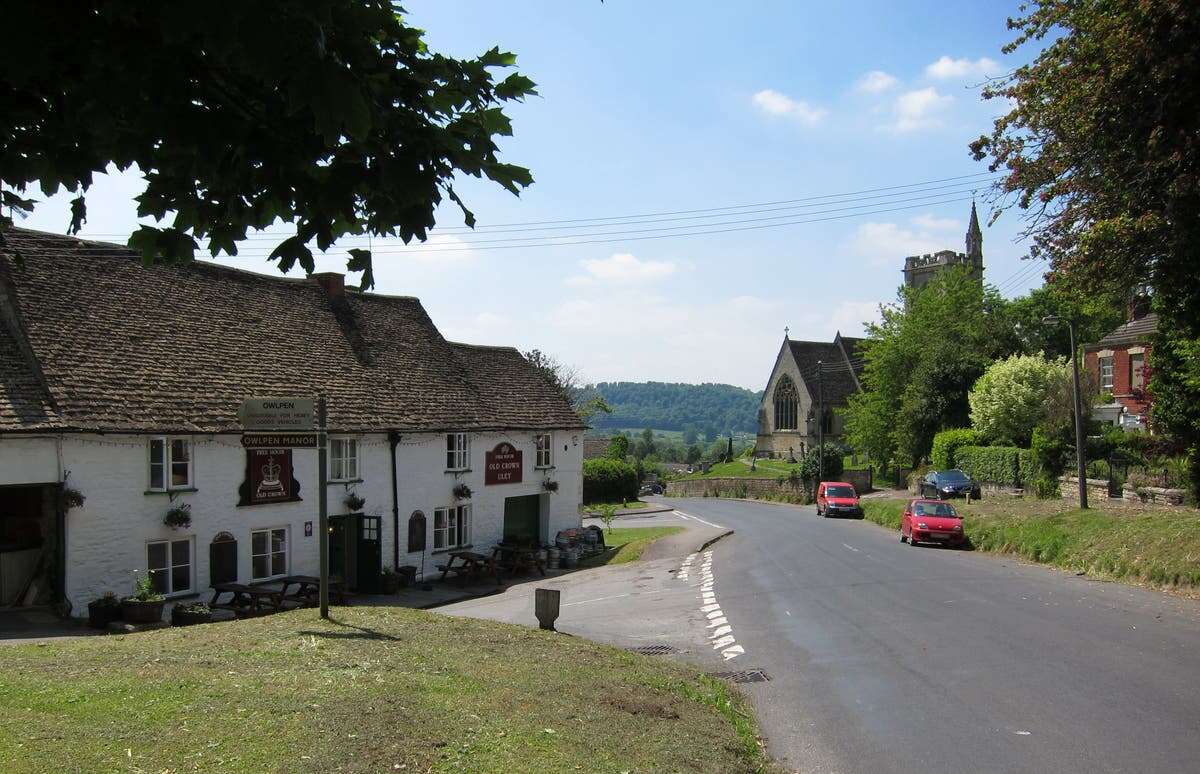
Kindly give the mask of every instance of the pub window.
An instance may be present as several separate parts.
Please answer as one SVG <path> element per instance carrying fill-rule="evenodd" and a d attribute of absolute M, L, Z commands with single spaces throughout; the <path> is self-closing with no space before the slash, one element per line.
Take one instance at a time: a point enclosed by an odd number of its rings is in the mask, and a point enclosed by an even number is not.
<path fill-rule="evenodd" d="M 1114 383 L 1114 374 L 1113 357 L 1098 357 L 1100 384 L 1101 390 L 1112 390 Z"/>
<path fill-rule="evenodd" d="M 535 435 L 536 449 L 536 462 L 535 467 L 540 468 L 550 468 L 553 463 L 553 443 L 552 434 L 548 433 L 544 433 Z"/>
<path fill-rule="evenodd" d="M 434 528 L 434 550 L 444 550 L 470 545 L 471 523 L 471 514 L 470 505 L 455 506 L 435 509 Z"/>
<path fill-rule="evenodd" d="M 1145 384 L 1145 358 L 1144 354 L 1130 354 L 1130 385 L 1132 390 L 1136 390 L 1144 388 Z"/>
<path fill-rule="evenodd" d="M 147 544 L 147 570 L 154 588 L 159 593 L 165 595 L 174 595 L 190 592 L 192 588 L 192 538 L 151 542 Z"/>
<path fill-rule="evenodd" d="M 192 452 L 190 439 L 180 438 L 156 437 L 149 439 L 149 489 L 153 491 L 165 491 L 192 488 L 193 484 Z"/>
<path fill-rule="evenodd" d="M 279 527 L 251 531 L 252 577 L 254 581 L 285 576 L 288 572 L 288 531 L 286 527 Z"/>
<path fill-rule="evenodd" d="M 469 439 L 467 433 L 447 433 L 446 438 L 446 469 L 452 471 L 468 470 L 470 456 Z"/>
<path fill-rule="evenodd" d="M 329 476 L 331 482 L 359 480 L 359 464 L 357 440 L 346 438 L 332 438 L 330 442 L 330 469 Z"/>

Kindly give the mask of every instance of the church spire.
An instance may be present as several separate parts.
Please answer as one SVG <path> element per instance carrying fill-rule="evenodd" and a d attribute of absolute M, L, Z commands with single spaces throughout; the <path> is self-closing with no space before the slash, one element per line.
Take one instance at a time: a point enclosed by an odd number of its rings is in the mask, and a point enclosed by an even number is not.
<path fill-rule="evenodd" d="M 966 235 L 966 251 L 967 255 L 975 265 L 982 267 L 983 259 L 982 245 L 983 239 L 979 223 L 974 198 L 972 204 L 969 225 Z"/>

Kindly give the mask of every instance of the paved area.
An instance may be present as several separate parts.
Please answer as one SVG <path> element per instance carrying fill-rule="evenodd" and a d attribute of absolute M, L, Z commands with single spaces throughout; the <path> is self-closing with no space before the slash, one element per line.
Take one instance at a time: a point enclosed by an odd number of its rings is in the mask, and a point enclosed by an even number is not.
<path fill-rule="evenodd" d="M 80 621 L 59 619 L 50 609 L 36 608 L 32 609 L 12 609 L 0 610 L 0 645 L 25 643 L 91 636 L 102 633 L 88 628 Z"/>

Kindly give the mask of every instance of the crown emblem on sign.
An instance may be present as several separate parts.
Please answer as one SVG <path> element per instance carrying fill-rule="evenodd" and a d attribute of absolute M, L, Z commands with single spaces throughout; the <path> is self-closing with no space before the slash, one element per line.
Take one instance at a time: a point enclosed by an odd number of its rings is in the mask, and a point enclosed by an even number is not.
<path fill-rule="evenodd" d="M 271 457 L 266 465 L 262 466 L 263 480 L 264 483 L 273 482 L 278 482 L 281 471 L 281 466 L 274 461 L 274 457 Z"/>
<path fill-rule="evenodd" d="M 285 493 L 285 489 L 280 479 L 282 468 L 275 460 L 275 456 L 269 456 L 266 464 L 261 467 L 262 478 L 258 485 L 256 496 L 261 497 L 278 496 Z"/>

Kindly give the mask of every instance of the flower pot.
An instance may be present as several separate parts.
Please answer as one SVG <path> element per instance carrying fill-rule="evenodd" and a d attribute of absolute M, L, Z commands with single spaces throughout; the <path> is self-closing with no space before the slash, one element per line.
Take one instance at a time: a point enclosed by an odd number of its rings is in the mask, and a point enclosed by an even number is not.
<path fill-rule="evenodd" d="M 104 603 L 94 601 L 88 604 L 88 623 L 90 627 L 98 629 L 106 629 L 111 622 L 121 620 L 122 616 L 122 608 L 120 604 Z"/>
<path fill-rule="evenodd" d="M 187 610 L 177 606 L 172 609 L 171 616 L 171 623 L 175 626 L 187 626 L 212 622 L 212 612 L 198 612 Z"/>
<path fill-rule="evenodd" d="M 400 587 L 400 576 L 390 573 L 382 575 L 381 582 L 382 593 L 387 594 L 394 594 L 398 592 Z"/>
<path fill-rule="evenodd" d="M 122 618 L 125 622 L 138 624 L 147 623 L 153 623 L 161 621 L 165 601 L 142 601 L 130 599 L 122 600 L 121 611 Z"/>

